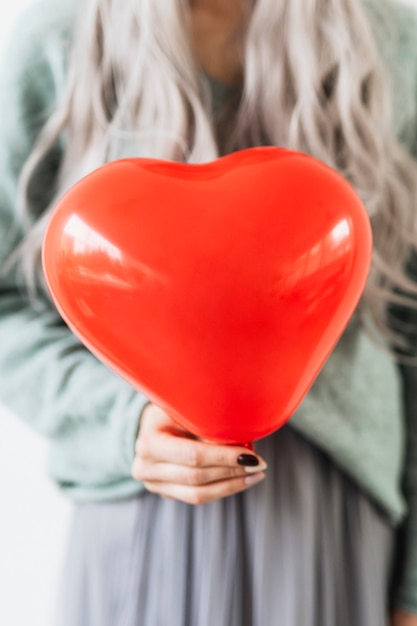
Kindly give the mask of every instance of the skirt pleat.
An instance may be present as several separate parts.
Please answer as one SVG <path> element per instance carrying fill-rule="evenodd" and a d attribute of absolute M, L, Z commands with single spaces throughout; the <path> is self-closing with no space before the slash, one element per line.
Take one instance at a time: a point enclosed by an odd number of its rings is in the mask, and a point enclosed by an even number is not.
<path fill-rule="evenodd" d="M 393 539 L 393 532 L 382 512 L 326 455 L 287 426 L 257 444 L 257 450 L 268 462 L 267 478 L 263 482 L 240 494 L 202 506 L 193 506 L 147 493 L 124 501 L 76 505 L 74 510 L 67 557 L 64 568 L 56 622 L 58 626 L 385 626 L 387 622 L 388 593 Z"/>

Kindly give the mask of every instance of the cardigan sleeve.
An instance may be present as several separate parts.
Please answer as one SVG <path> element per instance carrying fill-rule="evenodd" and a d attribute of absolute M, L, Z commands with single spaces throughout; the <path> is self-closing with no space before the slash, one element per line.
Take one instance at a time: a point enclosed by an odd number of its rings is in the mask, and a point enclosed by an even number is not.
<path fill-rule="evenodd" d="M 417 615 L 417 364 L 399 361 L 399 368 L 402 380 L 403 410 L 405 425 L 405 458 L 402 487 L 407 505 L 407 514 L 400 527 L 397 537 L 395 573 L 393 583 L 393 599 L 395 608 Z M 417 360 L 417 310 L 407 310 L 396 307 L 393 310 L 393 318 L 408 334 L 410 355 Z M 417 255 L 414 254 L 409 266 L 409 275 L 417 282 Z"/>
<path fill-rule="evenodd" d="M 406 461 L 403 484 L 403 488 L 408 506 L 408 513 L 400 529 L 399 554 L 399 560 L 394 583 L 394 601 L 395 607 L 417 615 L 417 367 L 404 366 L 400 366 L 403 382 L 403 391 L 407 432 Z"/>
<path fill-rule="evenodd" d="M 417 365 L 413 364 L 411 360 L 403 363 L 400 359 L 399 366 L 402 381 L 403 411 L 405 426 L 405 459 L 402 483 L 402 488 L 407 504 L 407 513 L 397 533 L 397 538 L 393 584 L 393 600 L 395 608 L 417 615 Z M 413 359 L 417 359 L 417 310 L 393 307 L 392 312 L 393 320 L 407 333 L 409 342 L 409 351 Z M 417 255 L 414 254 L 409 265 L 409 274 L 417 283 Z"/>
<path fill-rule="evenodd" d="M 48 469 L 52 478 L 75 499 L 101 499 L 122 497 L 142 491 L 143 485 L 133 480 L 130 474 L 140 413 L 148 400 L 101 363 L 84 347 L 63 322 L 48 298 L 40 296 L 33 302 L 25 294 L 24 287 L 17 271 L 3 271 L 0 276 L 0 402 L 38 431 L 51 439 Z M 26 14 L 15 29 L 14 36 L 3 58 L 0 70 L 0 268 L 22 239 L 24 230 L 17 216 L 16 204 L 18 175 L 43 125 L 53 110 L 62 92 L 65 58 L 66 34 L 71 24 L 65 3 L 45 2 Z M 36 173 L 36 186 L 31 192 L 31 203 L 40 211 L 45 208 L 55 181 L 63 148 L 58 143 L 42 161 Z"/>
<path fill-rule="evenodd" d="M 403 398 L 403 410 L 406 436 L 405 459 L 402 487 L 408 507 L 408 512 L 398 532 L 397 563 L 393 585 L 395 607 L 410 613 L 417 614 L 417 361 L 415 365 L 409 364 L 399 363 L 399 370 L 401 375 Z M 411 309 L 405 310 L 395 306 L 393 310 L 394 319 L 400 322 L 400 327 L 407 333 L 409 342 L 409 349 L 412 356 L 417 360 L 417 309 Z M 406 146 L 416 160 L 416 177 L 417 175 L 417 97 L 415 103 L 414 122 L 405 129 L 404 137 Z M 409 275 L 417 285 L 417 255 L 414 251 L 408 269 Z M 414 41 L 417 41 L 417 13 L 410 9 L 409 22 L 414 33 Z M 415 81 L 413 87 L 417 96 L 417 56 L 415 54 Z"/>

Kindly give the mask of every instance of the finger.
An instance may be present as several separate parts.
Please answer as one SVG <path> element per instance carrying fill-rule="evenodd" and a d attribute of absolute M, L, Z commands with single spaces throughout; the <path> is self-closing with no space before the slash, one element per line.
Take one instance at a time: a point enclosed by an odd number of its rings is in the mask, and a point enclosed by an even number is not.
<path fill-rule="evenodd" d="M 167 498 L 179 500 L 189 504 L 198 505 L 204 504 L 239 493 L 260 482 L 266 477 L 263 471 L 253 475 L 221 481 L 204 486 L 197 487 L 152 481 L 144 483 L 146 488 L 150 491 Z"/>
<path fill-rule="evenodd" d="M 168 463 L 155 463 L 147 462 L 140 458 L 135 458 L 132 467 L 132 477 L 141 482 L 152 481 L 181 484 L 179 485 L 198 486 L 206 485 L 211 483 L 238 477 L 244 477 L 248 475 L 248 471 L 255 468 L 231 467 L 191 467 Z M 265 466 L 257 466 L 261 469 Z"/>
<path fill-rule="evenodd" d="M 167 433 L 192 439 L 197 439 L 197 437 L 182 427 L 178 422 L 174 420 L 166 413 L 156 405 L 149 403 L 147 406 L 147 413 L 143 412 L 141 419 L 141 425 L 140 429 L 141 433 L 157 430 Z"/>
<path fill-rule="evenodd" d="M 241 446 L 230 446 L 204 442 L 171 435 L 160 434 L 150 437 L 145 436 L 138 439 L 136 443 L 136 453 L 144 459 L 159 461 L 192 467 L 201 467 L 218 466 L 235 467 L 240 465 L 242 456 L 249 465 L 248 456 L 253 460 L 253 467 L 265 463 L 261 457 L 253 453 L 248 454 L 248 450 Z"/>

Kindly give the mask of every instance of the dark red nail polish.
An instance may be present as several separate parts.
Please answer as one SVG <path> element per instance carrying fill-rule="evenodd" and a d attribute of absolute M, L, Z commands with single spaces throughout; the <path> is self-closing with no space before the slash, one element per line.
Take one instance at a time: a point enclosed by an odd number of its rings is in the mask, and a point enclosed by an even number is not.
<path fill-rule="evenodd" d="M 257 457 L 251 454 L 243 454 L 238 457 L 237 461 L 239 465 L 248 466 L 255 466 L 259 465 L 259 461 Z"/>

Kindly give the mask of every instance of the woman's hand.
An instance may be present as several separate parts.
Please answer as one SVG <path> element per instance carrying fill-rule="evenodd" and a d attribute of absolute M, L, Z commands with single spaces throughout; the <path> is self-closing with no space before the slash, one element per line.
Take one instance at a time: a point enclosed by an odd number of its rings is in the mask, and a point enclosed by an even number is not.
<path fill-rule="evenodd" d="M 131 470 L 133 478 L 144 483 L 147 489 L 164 497 L 179 500 L 191 504 L 199 505 L 240 492 L 261 481 L 265 476 L 266 464 L 261 458 L 240 446 L 220 445 L 201 441 L 183 429 L 158 407 L 152 404 L 147 404 L 142 412 L 140 428 L 136 443 L 136 454 Z"/>
<path fill-rule="evenodd" d="M 392 619 L 391 626 L 417 626 L 417 615 L 406 613 L 398 611 L 393 614 Z"/>

